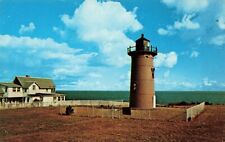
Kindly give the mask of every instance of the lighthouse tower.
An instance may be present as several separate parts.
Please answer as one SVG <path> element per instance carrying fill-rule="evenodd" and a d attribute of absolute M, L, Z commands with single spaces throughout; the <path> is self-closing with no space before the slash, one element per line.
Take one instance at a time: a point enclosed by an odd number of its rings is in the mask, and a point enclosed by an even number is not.
<path fill-rule="evenodd" d="M 157 54 L 157 48 L 152 46 L 150 43 L 150 40 L 146 39 L 142 33 L 141 38 L 140 38 L 136 40 L 136 46 L 130 47 L 126 50 L 128 50 L 128 55 L 132 57 L 131 73 L 130 94 L 130 108 L 143 109 L 149 109 L 154 108 L 156 103 L 154 87 L 154 73 L 155 69 L 153 65 L 153 59 Z"/>

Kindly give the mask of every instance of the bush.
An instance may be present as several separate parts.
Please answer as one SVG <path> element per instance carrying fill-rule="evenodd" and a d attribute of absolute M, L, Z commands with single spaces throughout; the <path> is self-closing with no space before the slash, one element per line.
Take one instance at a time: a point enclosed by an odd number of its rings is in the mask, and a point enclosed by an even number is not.
<path fill-rule="evenodd" d="M 66 107 L 66 115 L 72 115 L 70 114 L 74 113 L 74 110 L 73 109 L 70 105 Z"/>
<path fill-rule="evenodd" d="M 212 103 L 206 102 L 205 101 L 205 105 L 212 105 Z"/>

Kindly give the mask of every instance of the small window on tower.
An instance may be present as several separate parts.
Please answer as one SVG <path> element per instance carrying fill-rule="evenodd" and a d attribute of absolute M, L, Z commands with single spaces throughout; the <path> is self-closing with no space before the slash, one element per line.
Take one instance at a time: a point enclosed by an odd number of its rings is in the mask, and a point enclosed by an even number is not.
<path fill-rule="evenodd" d="M 33 84 L 33 90 L 37 89 L 36 88 L 35 84 L 34 86 Z"/>
<path fill-rule="evenodd" d="M 138 88 L 137 87 L 136 81 L 133 85 L 133 89 L 134 91 Z"/>
<path fill-rule="evenodd" d="M 154 74 L 155 68 L 151 68 L 152 73 L 152 77 L 154 80 Z"/>

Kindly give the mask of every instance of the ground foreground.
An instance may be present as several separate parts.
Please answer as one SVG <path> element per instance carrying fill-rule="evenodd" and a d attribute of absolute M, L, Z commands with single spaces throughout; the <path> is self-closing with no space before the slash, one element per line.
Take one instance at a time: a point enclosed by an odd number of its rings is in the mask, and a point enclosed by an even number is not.
<path fill-rule="evenodd" d="M 67 141 L 71 142 L 76 141 L 91 141 L 89 142 L 98 141 L 137 141 L 177 141 L 208 141 L 206 142 L 215 141 L 221 142 L 225 141 L 225 106 L 206 106 L 206 110 L 192 122 L 178 121 L 147 120 L 123 119 L 99 118 L 94 118 L 71 116 L 65 116 L 59 115 L 59 108 L 32 108 L 26 109 L 4 110 L 0 110 L 0 142 L 12 142 L 16 141 L 18 142 L 22 141 L 27 142 L 47 142 L 54 141 L 58 142 Z"/>

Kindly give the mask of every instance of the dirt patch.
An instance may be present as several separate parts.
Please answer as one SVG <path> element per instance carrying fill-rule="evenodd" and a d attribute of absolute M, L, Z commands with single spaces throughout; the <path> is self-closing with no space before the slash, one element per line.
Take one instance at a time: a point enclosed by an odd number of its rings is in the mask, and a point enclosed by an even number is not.
<path fill-rule="evenodd" d="M 179 121 L 153 120 L 118 119 L 105 118 L 93 117 L 95 118 L 72 116 L 59 115 L 59 108 L 51 107 L 53 108 L 33 108 L 25 109 L 3 110 L 0 111 L 0 141 L 8 142 L 21 141 L 33 141 L 35 142 L 40 141 L 45 142 L 54 141 L 58 142 L 65 141 L 105 141 L 170 141 L 225 141 L 225 106 L 206 106 L 205 111 L 191 122 Z"/>

